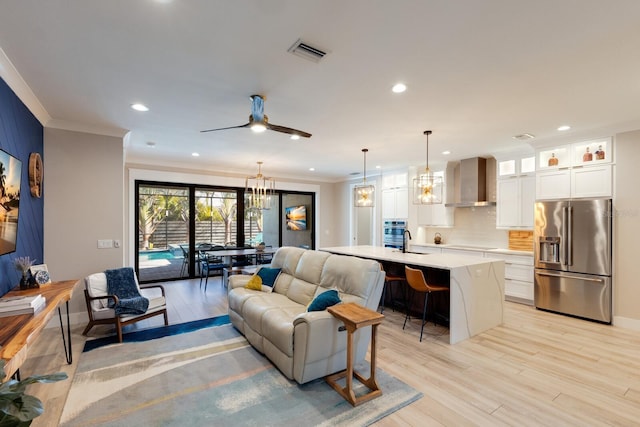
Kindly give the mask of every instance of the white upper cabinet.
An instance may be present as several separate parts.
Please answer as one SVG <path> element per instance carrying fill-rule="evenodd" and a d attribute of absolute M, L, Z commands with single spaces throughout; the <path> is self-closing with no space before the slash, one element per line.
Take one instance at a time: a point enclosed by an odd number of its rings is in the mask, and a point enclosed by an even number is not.
<path fill-rule="evenodd" d="M 497 181 L 496 186 L 497 194 L 496 217 L 496 228 L 523 229 L 533 229 L 533 213 L 535 201 L 535 171 L 536 157 L 531 153 L 524 153 L 497 157 Z"/>
<path fill-rule="evenodd" d="M 407 219 L 409 216 L 409 201 L 408 174 L 406 173 L 399 173 L 386 175 L 382 177 L 382 215 L 383 219 Z"/>
<path fill-rule="evenodd" d="M 611 137 L 558 146 L 545 148 L 537 150 L 536 199 L 584 198 L 595 197 L 611 197 L 613 192 L 612 182 L 613 176 L 612 162 L 613 158 L 613 142 Z"/>

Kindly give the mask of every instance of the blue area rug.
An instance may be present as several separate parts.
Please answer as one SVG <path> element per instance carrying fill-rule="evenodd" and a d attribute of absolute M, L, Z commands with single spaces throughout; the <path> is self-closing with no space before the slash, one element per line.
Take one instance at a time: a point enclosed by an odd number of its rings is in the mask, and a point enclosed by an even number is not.
<path fill-rule="evenodd" d="M 109 345 L 82 353 L 60 421 L 61 426 L 260 426 L 366 426 L 419 399 L 423 394 L 378 368 L 376 376 L 383 395 L 354 408 L 324 381 L 320 379 L 301 385 L 289 380 L 262 355 L 258 353 L 232 325 L 228 324 L 151 340 Z M 359 372 L 368 373 L 368 365 L 358 367 Z M 363 391 L 362 387 L 355 390 L 357 395 Z"/>
<path fill-rule="evenodd" d="M 229 324 L 230 320 L 228 315 L 225 315 L 216 317 L 179 324 L 171 325 L 163 327 L 150 329 L 129 333 L 123 335 L 123 342 L 127 343 L 132 342 L 139 342 L 151 340 L 168 336 L 181 334 L 196 331 L 204 328 Z M 100 347 L 111 344 L 118 343 L 117 336 L 110 336 L 87 341 L 86 340 L 83 352 L 87 352 Z"/>

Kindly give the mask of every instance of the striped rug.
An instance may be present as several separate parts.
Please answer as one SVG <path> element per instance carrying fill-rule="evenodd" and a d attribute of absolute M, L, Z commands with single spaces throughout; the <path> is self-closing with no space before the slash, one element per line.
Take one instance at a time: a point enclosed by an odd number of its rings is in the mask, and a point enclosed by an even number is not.
<path fill-rule="evenodd" d="M 422 394 L 404 383 L 380 370 L 375 373 L 384 395 L 354 408 L 345 401 L 322 379 L 301 385 L 287 379 L 263 356 L 254 350 L 246 340 L 231 325 L 227 324 L 149 340 L 106 345 L 82 354 L 60 421 L 62 426 L 320 426 L 351 426 L 368 425 L 420 398 Z M 360 370 L 366 374 L 368 366 L 361 366 Z"/>

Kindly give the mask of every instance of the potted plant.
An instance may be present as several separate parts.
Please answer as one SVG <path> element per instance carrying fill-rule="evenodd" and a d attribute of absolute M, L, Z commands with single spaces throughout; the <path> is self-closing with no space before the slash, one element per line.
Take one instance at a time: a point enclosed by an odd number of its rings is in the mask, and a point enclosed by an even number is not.
<path fill-rule="evenodd" d="M 54 374 L 37 376 L 32 376 L 20 381 L 10 379 L 5 382 L 0 383 L 0 427 L 18 427 L 29 426 L 33 419 L 37 417 L 43 413 L 44 409 L 42 402 L 36 396 L 26 395 L 25 390 L 27 385 L 35 383 L 45 383 L 56 382 L 67 378 L 67 373 L 59 372 Z M 4 380 L 5 374 L 5 361 L 0 358 L 0 381 Z"/>
<path fill-rule="evenodd" d="M 14 260 L 14 264 L 17 270 L 22 273 L 20 284 L 20 289 L 26 289 L 31 287 L 28 276 L 28 272 L 30 267 L 34 264 L 35 260 L 31 260 L 27 255 L 26 257 L 19 257 Z"/>

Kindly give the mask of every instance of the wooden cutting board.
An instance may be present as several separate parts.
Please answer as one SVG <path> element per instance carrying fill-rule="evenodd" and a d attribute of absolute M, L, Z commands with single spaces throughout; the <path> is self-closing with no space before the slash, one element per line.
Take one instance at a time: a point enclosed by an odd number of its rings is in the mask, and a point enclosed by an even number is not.
<path fill-rule="evenodd" d="M 533 231 L 511 230 L 509 232 L 509 240 L 508 244 L 510 250 L 528 251 L 533 252 Z"/>

